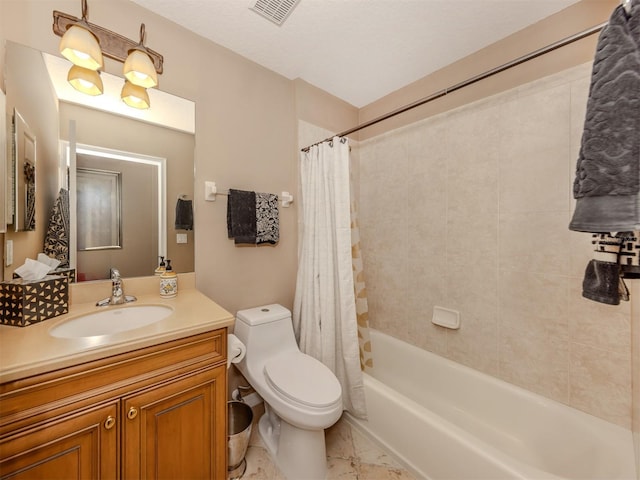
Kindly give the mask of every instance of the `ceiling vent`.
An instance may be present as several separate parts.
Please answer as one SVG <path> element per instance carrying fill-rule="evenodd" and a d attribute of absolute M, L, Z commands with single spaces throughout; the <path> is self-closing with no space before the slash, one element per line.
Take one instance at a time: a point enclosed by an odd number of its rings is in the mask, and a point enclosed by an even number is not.
<path fill-rule="evenodd" d="M 278 25 L 281 25 L 291 13 L 300 0 L 256 0 L 254 5 L 250 7 L 250 9 Z"/>

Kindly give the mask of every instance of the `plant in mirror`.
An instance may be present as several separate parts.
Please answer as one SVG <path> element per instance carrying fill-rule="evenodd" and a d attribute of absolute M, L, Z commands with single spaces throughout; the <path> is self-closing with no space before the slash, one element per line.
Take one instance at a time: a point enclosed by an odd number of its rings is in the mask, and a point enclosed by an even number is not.
<path fill-rule="evenodd" d="M 122 79 L 102 72 L 105 94 L 94 97 L 79 93 L 66 81 L 70 63 L 63 58 L 43 53 L 9 41 L 5 50 L 5 63 L 7 98 L 6 110 L 11 113 L 15 107 L 24 116 L 38 141 L 35 156 L 37 167 L 35 203 L 36 222 L 33 234 L 11 231 L 6 234 L 6 240 L 13 240 L 17 254 L 12 265 L 5 268 L 5 278 L 10 278 L 14 268 L 41 252 L 52 210 L 61 189 L 68 191 L 70 219 L 69 258 L 71 267 L 77 269 L 78 280 L 108 279 L 110 267 L 117 267 L 125 277 L 153 275 L 160 254 L 171 259 L 177 273 L 194 271 L 193 231 L 176 230 L 174 203 L 179 196 L 194 199 L 193 159 L 195 140 L 195 106 L 192 102 L 155 89 L 148 91 L 152 98 L 152 107 L 147 110 L 130 109 L 120 99 Z M 120 174 L 119 209 L 110 189 L 107 197 L 105 182 L 101 185 L 106 203 L 87 206 L 79 197 L 77 167 Z M 119 245 L 109 245 L 116 248 L 86 248 L 87 243 L 79 238 L 77 227 L 90 216 L 94 222 L 90 229 L 98 225 L 112 225 L 111 238 L 119 226 Z M 143 213 L 139 195 L 144 191 L 147 199 L 154 198 L 153 213 Z M 82 260 L 83 255 L 105 253 L 103 260 Z M 129 178 L 136 178 L 136 191 L 132 193 L 127 185 Z M 127 219 L 136 215 L 145 215 L 152 223 Z M 187 243 L 177 243 L 177 233 L 187 234 Z M 79 182 L 86 187 L 86 174 Z M 113 175 L 108 185 L 116 185 Z M 79 147 L 74 153 L 70 145 Z M 142 173 L 130 172 L 139 169 Z"/>

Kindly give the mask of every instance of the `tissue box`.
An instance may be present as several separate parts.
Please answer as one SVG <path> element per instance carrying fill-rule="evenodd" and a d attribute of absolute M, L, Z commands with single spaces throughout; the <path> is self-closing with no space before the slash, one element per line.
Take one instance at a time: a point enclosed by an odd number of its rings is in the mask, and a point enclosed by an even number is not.
<path fill-rule="evenodd" d="M 26 281 L 19 279 L 6 282 L 0 282 L 0 324 L 23 327 L 68 313 L 69 285 L 69 279 L 65 276 L 47 276 L 40 280 Z"/>
<path fill-rule="evenodd" d="M 75 268 L 58 268 L 48 273 L 51 275 L 68 277 L 70 283 L 75 283 Z M 12 278 L 16 279 L 21 277 L 14 272 Z"/>

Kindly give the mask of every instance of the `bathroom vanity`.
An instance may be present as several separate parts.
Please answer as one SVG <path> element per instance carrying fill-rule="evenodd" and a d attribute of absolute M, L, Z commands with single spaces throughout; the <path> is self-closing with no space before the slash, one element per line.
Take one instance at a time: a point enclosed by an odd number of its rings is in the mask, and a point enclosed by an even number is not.
<path fill-rule="evenodd" d="M 71 306 L 69 314 L 26 328 L 0 327 L 0 477 L 23 478 L 226 478 L 226 351 L 227 329 L 233 322 L 232 315 L 192 288 L 182 290 L 175 299 L 160 299 L 156 293 L 138 295 L 138 304 L 170 305 L 174 312 L 166 318 L 151 325 L 115 334 L 77 338 L 55 338 L 48 333 L 56 326 L 96 309 L 89 302 Z"/>

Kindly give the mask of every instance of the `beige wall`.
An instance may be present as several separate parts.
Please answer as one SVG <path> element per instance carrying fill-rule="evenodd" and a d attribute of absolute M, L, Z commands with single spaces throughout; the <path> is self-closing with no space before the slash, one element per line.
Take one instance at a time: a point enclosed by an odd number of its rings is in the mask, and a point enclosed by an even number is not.
<path fill-rule="evenodd" d="M 3 248 L 0 248 L 0 261 L 2 266 L 0 268 L 0 280 L 4 280 L 4 256 L 5 234 L 0 232 L 0 244 Z M 0 59 L 4 59 L 5 55 L 5 46 L 4 42 L 5 36 L 3 22 L 0 22 Z M 0 60 L 0 89 L 3 93 L 5 92 L 4 79 L 4 60 Z M 0 18 L 4 18 L 4 6 L 3 2 L 0 2 Z M 0 208 L 4 207 L 4 200 L 0 200 Z M 3 161 L 0 161 L 0 168 L 1 166 L 4 172 L 4 165 Z M 4 187 L 1 187 L 0 190 L 4 191 Z M 0 198 L 5 199 L 4 194 Z M 1 229 L 4 233 L 4 228 L 0 228 Z"/>
<path fill-rule="evenodd" d="M 296 132 L 294 87 L 292 82 L 180 27 L 126 0 L 93 0 L 89 6 L 89 20 L 131 38 L 137 38 L 140 23 L 145 22 L 148 46 L 164 55 L 164 72 L 160 77 L 159 89 L 196 101 L 195 194 L 195 268 L 198 288 L 230 311 L 275 301 L 291 308 L 295 281 L 296 247 L 295 208 L 280 209 L 280 245 L 273 247 L 237 247 L 226 237 L 226 197 L 218 196 L 216 202 L 204 202 L 204 180 L 215 181 L 221 191 L 233 188 L 270 192 L 295 191 L 296 179 Z M 51 31 L 53 9 L 80 16 L 80 3 L 75 0 L 45 0 L 41 1 L 3 0 L 0 27 L 6 38 L 57 55 L 58 38 Z M 106 71 L 119 75 L 122 64 L 106 59 Z"/>
<path fill-rule="evenodd" d="M 632 374 L 632 429 L 634 442 L 636 463 L 636 468 L 640 475 L 640 377 L 640 312 L 639 303 L 637 300 L 640 296 L 640 281 L 636 280 L 628 281 L 631 298 L 636 300 L 632 302 L 631 314 L 632 356 L 631 362 Z"/>
<path fill-rule="evenodd" d="M 5 21 L 0 21 L 0 59 L 2 59 L 0 62 L 0 89 L 5 91 L 4 80 L 4 71 L 5 43 L 5 39 L 7 38 L 5 25 Z M 0 2 L 0 19 L 4 19 L 6 14 L 4 6 L 4 2 Z"/>
<path fill-rule="evenodd" d="M 300 121 L 320 127 L 315 136 L 305 137 L 300 136 L 302 132 L 298 131 L 299 148 L 304 148 L 312 143 L 320 141 L 336 133 L 350 128 L 357 124 L 359 112 L 357 108 L 318 88 L 300 79 L 294 80 L 296 100 L 296 118 Z"/>
<path fill-rule="evenodd" d="M 0 87 L 0 199 L 6 199 L 6 189 L 7 185 L 6 178 L 6 172 L 7 166 L 6 161 L 7 133 L 6 98 L 3 87 Z M 0 263 L 3 267 L 0 267 L 0 281 L 4 280 L 4 253 L 6 222 L 6 215 L 5 200 L 0 200 L 0 247 Z"/>

